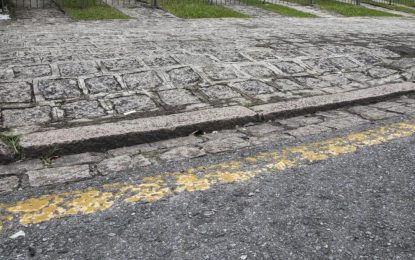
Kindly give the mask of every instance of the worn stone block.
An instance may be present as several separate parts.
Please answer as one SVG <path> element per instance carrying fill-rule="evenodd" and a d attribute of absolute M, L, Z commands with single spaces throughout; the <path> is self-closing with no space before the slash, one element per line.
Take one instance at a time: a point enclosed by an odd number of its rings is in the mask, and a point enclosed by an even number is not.
<path fill-rule="evenodd" d="M 89 93 L 94 94 L 106 93 L 115 92 L 121 90 L 121 86 L 119 82 L 112 76 L 100 76 L 98 77 L 90 78 L 85 80 L 85 85 L 89 92 Z"/>
<path fill-rule="evenodd" d="M 228 80 L 238 78 L 238 75 L 236 71 L 233 67 L 226 66 L 222 66 L 213 65 L 206 67 L 202 68 L 203 72 L 211 79 L 215 81 L 226 80 Z"/>
<path fill-rule="evenodd" d="M 205 93 L 209 98 L 213 100 L 218 99 L 226 99 L 237 98 L 242 97 L 242 95 L 234 90 L 225 85 L 215 85 L 211 86 L 205 87 L 201 89 L 203 93 Z"/>
<path fill-rule="evenodd" d="M 95 163 L 100 161 L 104 158 L 104 154 L 94 153 L 81 153 L 79 154 L 67 155 L 59 157 L 56 159 L 52 160 L 52 163 L 53 167 L 60 167 L 85 164 L 90 164 Z"/>
<path fill-rule="evenodd" d="M 32 91 L 31 86 L 32 85 L 27 82 L 19 82 L 15 83 L 1 83 L 0 86 L 0 103 L 18 103 L 31 102 L 32 98 Z"/>
<path fill-rule="evenodd" d="M 103 116 L 106 114 L 105 110 L 100 106 L 99 102 L 95 101 L 83 100 L 79 101 L 65 104 L 61 106 L 61 109 L 63 109 L 66 118 L 78 119 L 85 118 L 93 118 Z"/>
<path fill-rule="evenodd" d="M 49 65 L 34 65 L 32 66 L 13 67 L 13 70 L 15 78 L 21 79 L 28 78 L 35 78 L 49 76 L 53 74 Z"/>
<path fill-rule="evenodd" d="M 262 124 L 246 127 L 239 130 L 241 131 L 248 134 L 249 135 L 259 137 L 264 136 L 271 133 L 276 132 L 281 132 L 285 129 L 284 128 L 276 126 L 274 126 L 270 124 L 265 123 L 263 124 Z"/>
<path fill-rule="evenodd" d="M 167 75 L 168 74 L 170 79 L 175 86 L 181 88 L 188 86 L 196 85 L 198 83 L 202 80 L 200 76 L 193 69 L 189 67 L 180 67 L 182 68 L 178 68 L 167 71 Z"/>
<path fill-rule="evenodd" d="M 137 167 L 150 165 L 151 163 L 148 159 L 141 155 L 137 155 L 133 157 L 131 157 L 127 155 L 123 155 L 112 158 L 111 158 L 104 160 L 97 165 L 97 169 L 98 171 L 101 175 L 105 175 L 122 172 L 128 170 L 133 169 Z"/>
<path fill-rule="evenodd" d="M 206 155 L 206 152 L 202 149 L 198 147 L 186 146 L 181 146 L 172 149 L 160 155 L 160 159 L 168 161 L 174 161 L 193 158 L 200 157 Z"/>
<path fill-rule="evenodd" d="M 64 99 L 80 97 L 81 96 L 81 92 L 78 86 L 78 83 L 76 79 L 50 79 L 44 80 L 39 81 L 38 86 L 39 90 L 45 99 L 48 100 Z"/>
<path fill-rule="evenodd" d="M 12 151 L 8 144 L 7 144 L 0 139 L 0 162 L 6 162 L 10 161 L 13 157 L 14 156 Z M 0 170 L 1 171 L 1 167 Z M 1 173 L 0 174 L 1 176 Z"/>
<path fill-rule="evenodd" d="M 349 111 L 350 111 L 357 114 L 366 119 L 371 120 L 377 120 L 389 118 L 397 115 L 398 114 L 383 111 L 375 108 L 374 107 L 362 106 L 356 106 L 349 109 Z"/>
<path fill-rule="evenodd" d="M 3 193 L 12 191 L 18 188 L 19 184 L 19 178 L 15 176 L 12 176 L 8 177 L 0 178 L 0 194 Z"/>
<path fill-rule="evenodd" d="M 263 65 L 253 64 L 252 65 L 242 66 L 241 69 L 243 71 L 249 75 L 253 77 L 260 78 L 270 78 L 275 76 L 275 73 L 270 69 Z"/>
<path fill-rule="evenodd" d="M 252 95 L 267 94 L 275 92 L 275 89 L 268 85 L 260 81 L 256 80 L 247 80 L 249 81 L 245 81 L 232 84 L 232 86 L 247 94 Z"/>
<path fill-rule="evenodd" d="M 176 60 L 169 56 L 160 56 L 156 57 L 148 57 L 143 59 L 146 64 L 151 67 L 161 67 L 177 65 L 179 64 Z"/>
<path fill-rule="evenodd" d="M 238 137 L 229 137 L 227 138 L 221 138 L 208 141 L 203 145 L 204 150 L 209 153 L 218 153 L 242 148 L 250 146 L 248 141 Z"/>
<path fill-rule="evenodd" d="M 112 71 L 126 70 L 137 69 L 141 68 L 144 66 L 141 62 L 136 59 L 116 59 L 114 60 L 103 60 L 101 63 L 107 70 Z"/>
<path fill-rule="evenodd" d="M 37 107 L 22 109 L 4 110 L 2 112 L 3 121 L 3 125 L 7 127 L 24 126 L 40 124 L 46 123 L 51 120 L 51 108 L 48 106 L 43 106 Z"/>
<path fill-rule="evenodd" d="M 319 134 L 320 133 L 330 131 L 331 129 L 327 127 L 320 125 L 309 125 L 288 131 L 288 135 L 289 134 L 295 137 L 299 137 L 303 136 Z"/>
<path fill-rule="evenodd" d="M 144 71 L 146 72 L 142 72 L 127 74 L 123 75 L 123 78 L 128 88 L 135 90 L 147 90 L 160 88 L 163 84 L 163 81 L 158 74 L 154 71 Z"/>
<path fill-rule="evenodd" d="M 111 101 L 113 104 L 116 111 L 121 114 L 128 112 L 134 111 L 139 112 L 147 111 L 151 110 L 155 110 L 157 107 L 153 101 L 147 96 L 143 95 L 133 95 L 135 96 L 130 96 L 111 99 Z"/>
<path fill-rule="evenodd" d="M 25 172 L 28 177 L 29 186 L 33 187 L 37 187 L 56 184 L 71 182 L 83 180 L 92 177 L 90 172 L 89 165 L 79 165 L 75 166 L 54 168 L 50 168 L 39 170 Z"/>
<path fill-rule="evenodd" d="M 99 72 L 98 66 L 93 62 L 80 62 L 76 63 L 68 63 L 60 64 L 58 65 L 61 75 L 67 77 L 78 76 L 90 74 L 94 74 Z"/>
<path fill-rule="evenodd" d="M 172 106 L 179 106 L 191 104 L 200 103 L 201 101 L 189 91 L 188 90 L 180 89 L 177 89 L 173 90 L 169 90 L 158 92 L 159 95 L 162 101 L 166 104 Z"/>
<path fill-rule="evenodd" d="M 306 71 L 307 70 L 295 62 L 289 61 L 271 61 L 273 62 L 269 62 L 283 72 L 287 74 L 295 74 L 302 73 Z"/>

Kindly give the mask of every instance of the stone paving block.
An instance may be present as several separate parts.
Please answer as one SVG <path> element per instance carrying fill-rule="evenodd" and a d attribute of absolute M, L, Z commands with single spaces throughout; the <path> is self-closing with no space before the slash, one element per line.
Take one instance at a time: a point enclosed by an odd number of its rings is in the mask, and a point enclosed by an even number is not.
<path fill-rule="evenodd" d="M 60 100 L 80 97 L 82 93 L 81 92 L 78 86 L 78 83 L 76 79 L 50 79 L 46 80 L 40 80 L 38 84 L 39 91 L 46 100 Z"/>
<path fill-rule="evenodd" d="M 133 111 L 141 112 L 144 111 L 155 110 L 157 107 L 153 101 L 147 96 L 143 95 L 136 95 L 132 96 L 122 97 L 111 99 L 111 101 L 114 106 L 115 111 L 120 114 Z"/>
<path fill-rule="evenodd" d="M 260 78 L 270 78 L 275 76 L 275 73 L 270 69 L 263 65 L 253 64 L 252 65 L 242 66 L 241 69 L 243 71 L 249 75 L 253 77 Z"/>
<path fill-rule="evenodd" d="M 236 71 L 233 67 L 226 66 L 222 66 L 213 65 L 206 67 L 202 68 L 203 72 L 212 80 L 216 81 L 225 80 L 235 79 L 239 77 Z"/>
<path fill-rule="evenodd" d="M 320 133 L 330 131 L 331 129 L 327 127 L 320 125 L 309 125 L 288 131 L 287 133 L 295 137 L 299 137 L 303 136 L 319 134 Z"/>
<path fill-rule="evenodd" d="M 97 64 L 94 62 L 80 62 L 76 63 L 69 63 L 59 64 L 58 67 L 62 76 L 67 77 L 78 76 L 97 73 L 101 70 L 99 70 Z"/>
<path fill-rule="evenodd" d="M 30 170 L 36 170 L 44 168 L 44 166 L 40 159 L 31 159 L 33 160 L 28 160 L 17 162 L 12 163 L 5 165 L 0 165 L 0 177 L 8 175 L 20 175 Z"/>
<path fill-rule="evenodd" d="M 229 137 L 227 138 L 223 138 L 211 140 L 204 143 L 202 147 L 203 147 L 206 152 L 211 153 L 213 154 L 227 151 L 231 151 L 249 146 L 249 141 L 243 139 L 238 137 Z"/>
<path fill-rule="evenodd" d="M 111 173 L 119 173 L 127 170 L 150 165 L 151 163 L 148 159 L 141 155 L 137 155 L 133 157 L 126 155 L 123 155 L 112 158 L 106 159 L 102 161 L 97 165 L 97 169 L 100 174 L 103 175 L 107 175 Z"/>
<path fill-rule="evenodd" d="M 276 126 L 274 126 L 270 124 L 265 123 L 263 124 L 257 125 L 241 128 L 243 129 L 239 129 L 240 131 L 252 136 L 261 137 L 274 132 L 281 132 L 285 129 L 284 128 Z"/>
<path fill-rule="evenodd" d="M 216 61 L 206 55 L 202 55 L 186 54 L 180 54 L 178 55 L 173 55 L 183 64 L 188 64 L 193 65 L 191 64 L 198 65 L 203 65 L 215 63 Z"/>
<path fill-rule="evenodd" d="M 295 90 L 304 89 L 305 87 L 297 83 L 292 80 L 286 79 L 275 79 L 273 82 L 277 89 L 284 91 L 291 91 Z"/>
<path fill-rule="evenodd" d="M 314 58 L 312 59 L 308 59 L 302 60 L 303 63 L 307 65 L 312 69 L 319 72 L 336 72 L 339 70 L 329 59 L 325 58 Z"/>
<path fill-rule="evenodd" d="M 128 87 L 129 88 L 133 90 L 147 90 L 160 88 L 163 84 L 163 82 L 159 75 L 154 71 L 143 71 L 145 72 L 141 72 L 122 75 L 125 82 Z"/>
<path fill-rule="evenodd" d="M 1 83 L 0 86 L 0 103 L 18 103 L 31 102 L 32 98 L 32 91 L 31 86 L 32 85 L 27 82 L 19 82 L 15 83 Z"/>
<path fill-rule="evenodd" d="M 407 69 L 413 67 L 415 67 L 415 58 L 403 58 L 401 59 L 389 61 L 391 62 L 387 65 L 394 67 L 394 68 L 403 69 Z"/>
<path fill-rule="evenodd" d="M 174 90 L 170 90 L 162 91 L 158 92 L 159 95 L 162 101 L 166 104 L 170 106 L 179 106 L 191 104 L 200 103 L 201 101 L 189 91 L 188 90 L 180 89 L 176 89 Z"/>
<path fill-rule="evenodd" d="M 82 153 L 78 154 L 68 155 L 62 156 L 52 160 L 52 166 L 55 167 L 60 167 L 85 164 L 90 164 L 95 163 L 100 161 L 104 158 L 104 154 L 94 153 Z"/>
<path fill-rule="evenodd" d="M 7 127 L 22 126 L 34 125 L 46 123 L 50 122 L 51 118 L 51 108 L 48 106 L 42 106 L 36 107 L 23 109 L 7 110 L 2 110 L 3 125 Z"/>
<path fill-rule="evenodd" d="M 167 71 L 167 75 L 168 74 L 170 79 L 176 87 L 181 88 L 187 87 L 188 86 L 192 86 L 198 84 L 202 79 L 199 74 L 196 73 L 192 68 L 188 67 L 180 67 L 182 68 L 177 68 Z"/>
<path fill-rule="evenodd" d="M 297 77 L 296 79 L 300 84 L 305 86 L 313 90 L 317 89 L 330 87 L 332 86 L 330 81 L 326 81 L 321 78 L 311 77 Z"/>
<path fill-rule="evenodd" d="M 201 87 L 201 91 L 207 95 L 211 100 L 220 99 L 224 99 L 239 98 L 243 96 L 229 87 L 225 85 L 221 85 L 217 84 L 219 85 L 214 85 L 202 88 Z"/>
<path fill-rule="evenodd" d="M 356 106 L 354 107 L 348 109 L 348 110 L 359 115 L 364 118 L 370 120 L 377 120 L 389 118 L 397 115 L 398 114 L 383 111 L 372 107 L 364 106 Z"/>
<path fill-rule="evenodd" d="M 249 95 L 254 95 L 252 96 L 263 94 L 267 94 L 275 92 L 275 89 L 268 85 L 260 81 L 256 80 L 247 80 L 249 81 L 245 81 L 232 84 L 232 86 L 241 91 Z"/>
<path fill-rule="evenodd" d="M 353 55 L 353 58 L 361 63 L 365 64 L 366 65 L 371 65 L 376 64 L 382 62 L 382 59 L 379 57 L 372 55 L 371 55 L 364 53 L 360 53 L 357 55 Z"/>
<path fill-rule="evenodd" d="M 295 62 L 293 61 L 271 61 L 269 62 L 283 72 L 287 74 L 295 74 L 307 72 L 305 71 L 307 70 Z"/>
<path fill-rule="evenodd" d="M 157 57 L 147 57 L 143 59 L 145 64 L 146 64 L 151 67 L 161 67 L 177 65 L 179 64 L 177 61 L 170 56 L 159 56 Z"/>
<path fill-rule="evenodd" d="M 106 68 L 107 70 L 112 71 L 129 70 L 142 68 L 144 66 L 139 60 L 135 59 L 117 59 L 113 60 L 105 60 L 101 61 L 102 66 Z"/>
<path fill-rule="evenodd" d="M 83 100 L 65 104 L 61 106 L 61 108 L 64 112 L 66 118 L 78 119 L 85 118 L 93 118 L 103 116 L 106 114 L 104 109 L 100 106 L 99 102 L 95 101 Z"/>
<path fill-rule="evenodd" d="M 236 50 L 234 51 L 215 51 L 213 54 L 216 58 L 223 62 L 242 62 L 249 61 L 249 60 Z"/>
<path fill-rule="evenodd" d="M 300 116 L 288 118 L 289 119 L 278 120 L 274 121 L 282 125 L 292 129 L 299 128 L 299 127 L 308 125 L 317 124 L 323 122 L 323 119 L 313 115 L 314 116 Z"/>
<path fill-rule="evenodd" d="M 9 145 L 4 142 L 4 141 L 0 139 L 0 163 L 4 162 L 8 162 L 12 159 L 14 155 Z M 0 169 L 1 171 L 1 167 Z M 0 174 L 1 176 L 1 172 Z"/>
<path fill-rule="evenodd" d="M 19 184 L 19 178 L 15 176 L 12 176 L 8 177 L 0 178 L 0 194 L 3 193 L 12 191 L 18 188 Z"/>
<path fill-rule="evenodd" d="M 94 94 L 109 93 L 118 91 L 122 89 L 120 84 L 116 79 L 115 77 L 111 76 L 101 76 L 97 77 L 91 78 L 85 80 L 85 85 L 89 92 L 89 93 Z"/>
<path fill-rule="evenodd" d="M 83 180 L 93 177 L 91 176 L 89 165 L 78 165 L 76 166 L 64 167 L 43 169 L 41 170 L 29 171 L 25 174 L 29 177 L 28 178 L 29 185 L 32 187 L 37 187 L 49 185 L 65 183 Z"/>
<path fill-rule="evenodd" d="M 35 65 L 31 66 L 13 67 L 13 70 L 15 78 L 20 79 L 29 78 L 27 79 L 42 77 L 48 76 L 52 75 L 52 71 L 49 65 Z"/>
<path fill-rule="evenodd" d="M 245 51 L 244 49 L 243 54 L 247 54 L 250 57 L 258 61 L 271 59 L 275 59 L 277 58 L 276 51 L 275 51 L 272 49 L 266 48 L 262 48 L 264 49 L 246 50 Z"/>
<path fill-rule="evenodd" d="M 394 74 L 398 73 L 398 71 L 392 69 L 380 67 L 374 67 L 368 70 L 368 74 L 372 77 L 377 78 L 382 78 L 390 76 Z"/>
<path fill-rule="evenodd" d="M 41 62 L 44 63 L 62 62 L 76 61 L 75 60 L 77 59 L 72 55 L 49 55 L 41 57 Z"/>
<path fill-rule="evenodd" d="M 5 81 L 12 80 L 14 78 L 14 74 L 12 69 L 0 69 L 0 81 Z"/>
<path fill-rule="evenodd" d="M 206 152 L 202 149 L 198 147 L 186 146 L 181 146 L 172 149 L 160 155 L 160 159 L 168 161 L 174 161 L 193 158 L 200 157 L 206 155 Z"/>
<path fill-rule="evenodd" d="M 334 57 L 328 59 L 330 63 L 334 65 L 336 67 L 341 70 L 348 70 L 353 69 L 359 67 L 359 64 L 358 64 L 347 57 Z"/>
<path fill-rule="evenodd" d="M 322 123 L 319 125 L 335 129 L 341 129 L 348 128 L 356 126 L 370 122 L 367 120 L 365 120 L 357 116 L 352 116 L 352 115 L 347 117 L 334 119 L 329 120 Z"/>

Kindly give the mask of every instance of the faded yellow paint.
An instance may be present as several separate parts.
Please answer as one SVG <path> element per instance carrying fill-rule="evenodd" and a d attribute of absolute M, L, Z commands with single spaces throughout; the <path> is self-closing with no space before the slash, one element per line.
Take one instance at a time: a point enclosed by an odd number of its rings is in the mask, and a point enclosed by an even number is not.
<path fill-rule="evenodd" d="M 193 174 L 186 174 L 182 175 L 179 175 L 175 178 L 177 178 L 176 183 L 177 187 L 175 190 L 176 192 L 191 191 L 189 192 L 196 191 L 202 191 L 210 188 L 210 183 L 208 179 L 206 178 L 200 178 Z"/>
<path fill-rule="evenodd" d="M 125 199 L 125 202 L 131 203 L 140 201 L 141 200 L 152 202 L 159 200 L 167 195 L 171 194 L 171 190 L 167 186 L 166 182 L 163 180 L 162 176 L 158 175 L 160 176 L 148 177 L 144 178 L 141 184 L 135 185 L 126 185 L 120 189 L 121 194 L 125 194 L 126 191 L 136 194 Z"/>
<path fill-rule="evenodd" d="M 305 145 L 290 147 L 277 151 L 263 152 L 256 155 L 247 157 L 239 161 L 234 160 L 215 164 L 189 168 L 181 172 L 167 173 L 143 178 L 136 183 L 109 183 L 98 187 L 35 197 L 12 203 L 0 203 L 0 230 L 4 229 L 5 224 L 17 219 L 23 225 L 38 223 L 56 218 L 66 217 L 77 214 L 91 214 L 99 211 L 103 211 L 118 203 L 133 203 L 141 201 L 154 202 L 171 195 L 175 192 L 190 192 L 206 190 L 217 184 L 225 184 L 246 181 L 261 173 L 279 171 L 309 163 L 309 162 L 325 160 L 343 154 L 352 153 L 363 147 L 384 143 L 391 140 L 409 136 L 415 133 L 415 124 L 409 123 L 397 123 L 357 133 L 353 133 L 343 137 L 334 138 Z M 260 167 L 256 165 L 265 165 Z"/>

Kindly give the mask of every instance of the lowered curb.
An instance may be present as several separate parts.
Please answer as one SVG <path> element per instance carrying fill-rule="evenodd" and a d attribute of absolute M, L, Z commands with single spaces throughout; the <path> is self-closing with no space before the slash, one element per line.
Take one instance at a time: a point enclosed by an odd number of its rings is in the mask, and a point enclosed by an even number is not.
<path fill-rule="evenodd" d="M 47 152 L 54 148 L 58 148 L 61 154 L 66 154 L 97 151 L 152 142 L 175 137 L 186 136 L 198 130 L 210 131 L 226 129 L 262 118 L 268 119 L 294 116 L 356 104 L 365 104 L 379 101 L 410 93 L 415 93 L 415 83 L 407 82 L 403 83 L 391 84 L 343 93 L 319 96 L 256 106 L 248 108 L 239 106 L 216 108 L 170 115 L 119 121 L 118 122 L 51 130 L 42 132 L 31 133 L 21 137 L 20 145 L 24 154 L 29 157 L 34 157 Z"/>

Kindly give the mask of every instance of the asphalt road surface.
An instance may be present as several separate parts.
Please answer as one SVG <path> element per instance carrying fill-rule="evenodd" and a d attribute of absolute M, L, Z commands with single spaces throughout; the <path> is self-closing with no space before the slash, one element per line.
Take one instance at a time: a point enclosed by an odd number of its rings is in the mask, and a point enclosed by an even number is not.
<path fill-rule="evenodd" d="M 253 177 L 232 183 L 213 185 L 208 188 L 188 190 L 148 202 L 128 203 L 115 203 L 106 209 L 87 214 L 79 214 L 24 226 L 13 221 L 0 235 L 0 258 L 7 259 L 237 259 L 414 259 L 415 252 L 415 135 L 408 134 L 385 141 L 385 137 L 378 138 L 381 142 L 365 146 L 309 163 L 278 170 L 272 167 L 264 167 L 264 162 L 251 162 L 249 166 L 239 165 L 239 170 L 268 169 Z M 205 157 L 181 164 L 165 164 L 159 169 L 170 173 L 180 168 L 198 165 L 209 165 L 219 160 L 238 161 L 259 151 L 272 151 L 276 144 L 270 144 L 270 146 L 244 150 L 215 157 Z M 71 185 L 62 190 L 85 189 L 102 185 L 105 181 L 100 180 Z M 120 176 L 118 181 L 134 182 L 139 173 L 131 172 Z M 29 198 L 34 195 L 30 193 L 10 196 L 9 201 L 15 201 L 20 196 Z M 12 239 L 11 236 L 22 230 L 25 235 Z M 315 136 L 313 140 L 327 140 L 328 136 Z M 292 144 L 277 144 L 281 149 Z M 52 189 L 43 193 L 57 192 Z M 352 133 L 363 129 L 352 129 Z M 335 135 L 345 136 L 346 132 Z M 310 141 L 305 137 L 304 143 Z"/>

